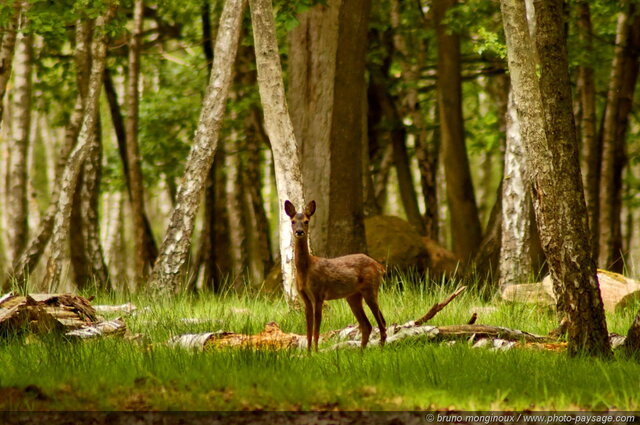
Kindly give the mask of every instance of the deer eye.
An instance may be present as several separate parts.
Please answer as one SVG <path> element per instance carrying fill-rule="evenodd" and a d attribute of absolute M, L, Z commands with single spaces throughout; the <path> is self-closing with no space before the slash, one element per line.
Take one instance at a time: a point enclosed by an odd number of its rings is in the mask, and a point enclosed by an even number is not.
<path fill-rule="evenodd" d="M 303 221 L 304 224 L 308 224 L 309 222 L 309 220 L 307 219 Z"/>

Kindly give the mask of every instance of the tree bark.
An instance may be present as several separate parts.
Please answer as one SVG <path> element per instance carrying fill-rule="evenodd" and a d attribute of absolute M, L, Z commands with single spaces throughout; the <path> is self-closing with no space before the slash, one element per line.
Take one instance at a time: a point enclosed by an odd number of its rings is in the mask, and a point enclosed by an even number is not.
<path fill-rule="evenodd" d="M 513 97 L 513 93 L 510 91 L 507 115 L 506 144 L 504 164 L 504 174 L 502 188 L 502 229 L 500 259 L 500 285 L 526 283 L 531 275 L 531 261 L 529 250 L 530 205 L 531 205 L 529 182 L 527 175 L 523 143 L 520 131 L 519 119 Z"/>
<path fill-rule="evenodd" d="M 284 292 L 288 302 L 295 302 L 296 297 L 295 284 L 293 242 L 290 229 L 290 220 L 284 210 L 284 201 L 289 200 L 298 206 L 304 205 L 304 199 L 301 168 L 293 126 L 287 107 L 275 27 L 271 0 L 250 0 L 251 13 L 257 66 L 257 77 L 261 101 L 263 106 L 265 127 L 272 147 L 279 203 L 279 241 Z"/>
<path fill-rule="evenodd" d="M 76 41 L 74 57 L 77 70 L 77 83 L 78 89 L 73 109 L 65 130 L 62 146 L 59 149 L 54 172 L 56 177 L 47 210 L 36 231 L 20 257 L 13 264 L 12 270 L 9 274 L 9 278 L 21 284 L 27 280 L 30 272 L 34 270 L 51 238 L 53 230 L 55 217 L 57 213 L 61 187 L 62 176 L 70 153 L 77 141 L 84 114 L 84 98 L 86 94 L 86 84 L 90 67 L 89 63 L 91 36 L 93 24 L 90 20 L 78 20 L 76 27 Z"/>
<path fill-rule="evenodd" d="M 16 46 L 14 70 L 13 105 L 13 137 L 9 140 L 8 149 L 9 157 L 6 206 L 7 218 L 7 240 L 8 258 L 10 262 L 15 262 L 26 246 L 28 233 L 28 211 L 27 188 L 28 169 L 27 156 L 29 148 L 31 121 L 31 91 L 32 84 L 33 38 L 25 33 L 18 36 Z"/>
<path fill-rule="evenodd" d="M 114 288 L 123 290 L 127 282 L 126 263 L 126 258 L 124 238 L 124 215 L 123 211 L 124 201 L 124 197 L 122 192 L 119 191 L 108 194 L 106 206 L 106 224 L 104 241 L 106 261 L 109 269 L 109 274 Z M 119 287 L 116 285 L 123 285 Z"/>
<path fill-rule="evenodd" d="M 149 242 L 146 238 L 148 234 L 145 230 L 145 210 L 143 180 L 138 143 L 138 115 L 139 94 L 138 90 L 140 70 L 140 53 L 142 40 L 144 0 L 135 0 L 134 4 L 132 33 L 130 38 L 129 51 L 129 62 L 126 99 L 127 105 L 127 114 L 125 123 L 126 129 L 126 146 L 129 175 L 131 208 L 133 227 L 133 236 L 135 256 L 134 281 L 139 285 L 147 276 L 149 271 L 153 264 L 147 249 Z"/>
<path fill-rule="evenodd" d="M 317 5 L 299 17 L 301 24 L 291 32 L 289 63 L 291 115 L 301 152 L 303 176 L 305 183 L 305 197 L 316 201 L 318 205 L 311 233 L 311 246 L 317 255 L 331 257 L 367 250 L 364 229 L 362 138 L 364 113 L 362 100 L 366 90 L 365 77 L 365 57 L 369 14 L 371 6 L 371 0 L 329 0 L 328 6 Z"/>
<path fill-rule="evenodd" d="M 51 255 L 48 261 L 43 286 L 49 290 L 56 289 L 59 285 L 63 259 L 67 251 L 65 245 L 69 233 L 73 196 L 78 185 L 78 178 L 85 160 L 89 154 L 92 147 L 98 117 L 99 99 L 102 83 L 107 47 L 105 25 L 114 16 L 116 8 L 115 4 L 110 4 L 106 13 L 96 20 L 94 39 L 92 49 L 92 64 L 86 99 L 84 116 L 77 144 L 70 154 L 61 178 L 60 191 L 54 223 L 51 244 Z"/>
<path fill-rule="evenodd" d="M 582 164 L 583 180 L 590 230 L 590 239 L 594 257 L 598 259 L 599 188 L 602 151 L 601 138 L 597 137 L 596 94 L 594 69 L 590 61 L 584 61 L 578 69 L 580 115 L 579 130 L 582 148 Z M 581 49 L 588 59 L 593 54 L 592 31 L 589 2 L 582 0 L 576 3 L 578 11 L 578 34 L 581 44 Z"/>
<path fill-rule="evenodd" d="M 602 301 L 600 296 L 595 266 L 589 244 L 586 210 L 578 164 L 577 143 L 573 121 L 567 59 L 562 16 L 562 2 L 558 0 L 536 1 L 537 48 L 540 58 L 540 79 L 536 73 L 536 64 L 530 53 L 534 45 L 530 37 L 524 4 L 519 0 L 500 0 L 514 98 L 517 109 L 533 187 L 534 206 L 543 246 L 562 311 L 566 313 L 570 322 L 568 334 L 568 351 L 570 355 L 585 353 L 597 355 L 611 355 Z M 543 106 L 542 95 L 546 99 Z"/>
<path fill-rule="evenodd" d="M 224 170 L 225 156 L 224 149 L 218 149 L 213 163 L 209 171 L 205 185 L 203 226 L 200 236 L 200 242 L 196 264 L 196 271 L 191 285 L 192 289 L 200 288 L 211 289 L 216 293 L 222 292 L 224 280 L 231 274 L 231 263 L 227 204 L 224 200 L 226 196 L 225 189 L 225 174 Z M 214 56 L 212 39 L 214 32 L 212 26 L 209 0 L 203 0 L 201 15 L 202 27 L 202 45 L 210 77 L 212 69 Z"/>
<path fill-rule="evenodd" d="M 158 258 L 151 273 L 150 286 L 156 293 L 165 294 L 175 293 L 181 283 L 182 273 L 189 254 L 195 217 L 208 172 L 214 160 L 220 128 L 232 79 L 232 71 L 237 51 L 245 0 L 227 0 L 224 5 L 214 51 L 214 62 L 210 80 L 205 97 L 193 145 L 186 164 L 183 180 L 177 191 L 176 202 Z"/>
<path fill-rule="evenodd" d="M 425 204 L 425 212 L 423 218 L 419 223 L 419 228 L 423 227 L 424 235 L 436 241 L 438 237 L 437 200 L 436 172 L 437 168 L 439 143 L 435 138 L 429 142 L 427 127 L 425 119 L 425 114 L 421 107 L 418 91 L 420 76 L 420 67 L 426 60 L 426 43 L 424 39 L 414 37 L 407 41 L 408 36 L 401 28 L 401 4 L 399 0 L 393 0 L 391 7 L 391 23 L 394 30 L 393 41 L 394 49 L 398 53 L 400 66 L 402 70 L 402 77 L 405 87 L 402 100 L 402 105 L 406 116 L 410 117 L 415 130 L 415 153 L 418 164 L 422 192 Z M 411 43 L 417 52 L 413 53 L 409 49 Z M 415 7 L 413 4 L 407 7 Z"/>
<path fill-rule="evenodd" d="M 20 19 L 20 14 L 22 7 L 22 0 L 14 0 L 13 8 L 13 12 L 1 39 L 0 48 L 0 124 L 2 123 L 4 102 L 4 97 L 11 74 L 13 58 L 15 53 L 15 47 L 17 31 Z"/>
<path fill-rule="evenodd" d="M 80 19 L 76 22 L 75 47 L 76 83 L 78 94 L 74 110 L 65 134 L 65 145 L 63 149 L 71 149 L 77 140 L 83 118 L 91 69 L 91 42 L 92 22 Z M 86 213 L 83 203 L 83 190 L 85 183 L 94 186 L 91 173 L 85 177 L 83 164 L 77 183 L 80 190 L 75 190 L 73 197 L 73 204 L 71 212 L 71 221 L 75 224 L 73 230 L 69 232 L 70 244 L 73 248 L 70 252 L 70 258 L 72 266 L 73 280 L 79 289 L 83 289 L 91 282 L 92 276 L 87 242 Z M 95 156 L 95 150 L 93 141 L 87 157 Z"/>
<path fill-rule="evenodd" d="M 242 186 L 242 168 L 239 151 L 233 152 L 227 150 L 225 157 L 226 183 L 226 203 L 229 211 L 227 225 L 229 231 L 232 265 L 232 277 L 235 289 L 240 290 L 249 265 L 247 237 L 244 224 L 247 212 L 244 208 L 243 195 L 244 197 L 244 189 Z M 224 145 L 231 146 L 230 142 Z"/>
<path fill-rule="evenodd" d="M 622 92 L 625 70 L 628 62 L 626 57 L 629 53 L 627 49 L 631 24 L 631 17 L 635 9 L 633 2 L 624 1 L 624 9 L 618 16 L 616 35 L 616 45 L 611 70 L 602 131 L 602 157 L 599 193 L 599 237 L 598 262 L 601 267 L 620 272 L 623 265 L 621 249 L 622 244 L 620 215 L 621 211 L 622 169 L 625 163 L 624 150 L 624 137 L 620 137 L 620 105 L 622 97 L 627 94 Z"/>
<path fill-rule="evenodd" d="M 126 130 L 117 95 L 109 69 L 105 67 L 104 87 L 111 114 L 112 122 L 118 146 L 119 155 L 123 166 L 123 170 L 129 198 L 131 201 L 131 188 L 129 166 L 129 162 L 127 152 Z M 143 209 L 144 230 L 146 234 L 144 239 L 146 244 L 145 250 L 150 264 L 154 264 L 158 254 L 158 250 L 148 216 Z"/>
<path fill-rule="evenodd" d="M 260 152 L 260 141 L 250 117 L 245 126 L 245 130 L 247 134 L 246 141 L 246 146 L 247 164 L 245 172 L 245 177 L 249 184 L 244 187 L 248 194 L 250 203 L 255 221 L 253 228 L 257 239 L 258 250 L 261 263 L 262 279 L 266 276 L 274 265 L 271 250 L 271 239 L 268 218 L 264 206 L 265 202 L 263 198 L 261 190 L 263 186 L 259 167 L 262 162 Z"/>
<path fill-rule="evenodd" d="M 377 125 L 384 124 L 389 127 L 389 135 L 391 147 L 392 159 L 396 169 L 400 194 L 407 219 L 421 235 L 425 232 L 424 223 L 419 208 L 410 167 L 410 162 L 406 146 L 407 131 L 403 123 L 395 101 L 387 90 L 381 70 L 377 69 L 370 69 L 370 83 L 372 99 L 380 110 Z"/>
<path fill-rule="evenodd" d="M 100 185 L 102 170 L 102 144 L 100 116 L 98 111 L 94 128 L 94 135 L 86 158 L 83 165 L 80 195 L 81 199 L 82 221 L 82 234 L 86 251 L 88 281 L 76 281 L 80 289 L 87 284 L 95 285 L 98 290 L 106 291 L 111 290 L 108 272 L 100 239 L 100 228 L 98 208 Z"/>
<path fill-rule="evenodd" d="M 437 73 L 438 77 L 438 101 L 443 161 L 444 161 L 451 222 L 451 230 L 453 242 L 453 251 L 466 262 L 472 259 L 481 242 L 482 233 L 466 149 L 464 135 L 464 121 L 462 111 L 461 66 L 459 37 L 443 23 L 447 11 L 456 4 L 456 0 L 435 0 L 432 5 L 435 24 L 438 49 Z"/>
<path fill-rule="evenodd" d="M 633 322 L 628 331 L 626 339 L 624 343 L 624 347 L 627 353 L 636 355 L 640 354 L 640 312 L 639 310 Z"/>

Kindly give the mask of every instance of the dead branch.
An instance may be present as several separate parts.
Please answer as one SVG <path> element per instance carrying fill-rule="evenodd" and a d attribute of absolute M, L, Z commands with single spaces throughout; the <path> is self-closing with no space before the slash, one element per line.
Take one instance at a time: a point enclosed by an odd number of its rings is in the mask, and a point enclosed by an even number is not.
<path fill-rule="evenodd" d="M 501 327 L 478 324 L 472 324 L 470 325 L 459 325 L 437 326 L 438 332 L 437 337 L 442 339 L 449 340 L 457 337 L 466 338 L 474 336 L 474 339 L 481 338 L 497 338 L 512 341 L 521 341 L 542 343 L 557 342 L 557 339 L 549 337 L 536 335 L 520 330 Z"/>
<path fill-rule="evenodd" d="M 434 304 L 426 314 L 422 317 L 415 321 L 415 325 L 419 326 L 420 325 L 426 322 L 432 318 L 447 305 L 455 298 L 466 289 L 466 286 L 462 286 L 457 289 L 444 300 L 438 303 Z"/>

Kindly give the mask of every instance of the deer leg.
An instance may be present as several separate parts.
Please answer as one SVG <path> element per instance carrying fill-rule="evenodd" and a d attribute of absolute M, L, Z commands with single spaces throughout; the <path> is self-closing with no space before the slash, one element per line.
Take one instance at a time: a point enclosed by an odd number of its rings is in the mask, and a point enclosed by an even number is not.
<path fill-rule="evenodd" d="M 318 352 L 318 344 L 320 327 L 322 318 L 322 314 L 323 300 L 321 299 L 315 299 L 314 322 L 314 339 L 315 351 Z"/>
<path fill-rule="evenodd" d="M 384 346 L 386 339 L 386 322 L 381 312 L 379 307 L 377 298 L 377 294 L 373 293 L 364 293 L 364 299 L 367 304 L 371 310 L 378 325 L 380 332 L 380 338 L 381 346 Z"/>
<path fill-rule="evenodd" d="M 311 301 L 308 296 L 304 293 L 300 291 L 300 295 L 305 305 L 306 329 L 307 343 L 307 347 L 309 352 L 311 351 L 312 343 L 313 318 L 313 305 Z"/>
<path fill-rule="evenodd" d="M 366 316 L 362 303 L 362 295 L 358 293 L 346 298 L 348 303 L 358 322 L 362 336 L 361 344 L 361 348 L 365 348 L 368 342 L 372 327 L 369 321 Z"/>

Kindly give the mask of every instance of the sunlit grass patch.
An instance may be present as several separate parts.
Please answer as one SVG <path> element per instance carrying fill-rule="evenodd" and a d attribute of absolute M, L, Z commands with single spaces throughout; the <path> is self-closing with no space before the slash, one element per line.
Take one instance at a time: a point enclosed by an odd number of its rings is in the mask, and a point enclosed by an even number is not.
<path fill-rule="evenodd" d="M 290 309 L 282 299 L 257 296 L 238 296 L 230 293 L 223 296 L 204 294 L 157 300 L 141 295 L 127 297 L 99 295 L 93 304 L 133 302 L 138 308 L 135 314 L 124 317 L 132 334 L 144 334 L 143 338 L 134 340 L 112 337 L 91 341 L 71 342 L 61 338 L 17 338 L 0 342 L 0 388 L 11 388 L 12 404 L 0 397 L 0 409 L 150 410 L 239 410 L 256 409 L 279 410 L 342 409 L 388 410 L 409 409 L 610 409 L 635 410 L 639 409 L 637 377 L 640 373 L 640 364 L 619 356 L 609 361 L 586 358 L 570 358 L 564 353 L 522 348 L 501 352 L 473 348 L 463 341 L 452 346 L 425 340 L 406 341 L 383 348 L 349 349 L 308 354 L 303 350 L 206 349 L 194 350 L 170 347 L 165 344 L 174 335 L 223 330 L 251 334 L 261 332 L 267 322 L 276 321 L 284 332 L 305 334 L 303 311 Z M 510 327 L 544 335 L 556 326 L 555 313 L 532 306 L 487 301 L 469 288 L 428 323 L 437 325 L 466 323 L 474 312 L 478 314 L 478 323 Z M 389 324 L 418 319 L 436 302 L 442 300 L 455 289 L 456 284 L 440 285 L 420 283 L 397 289 L 387 282 L 380 293 L 381 308 Z M 322 326 L 322 332 L 355 324 L 355 319 L 344 300 L 329 302 Z M 608 316 L 611 330 L 624 335 L 635 313 L 635 307 Z M 45 397 L 34 397 L 26 386 L 36 386 Z"/>

